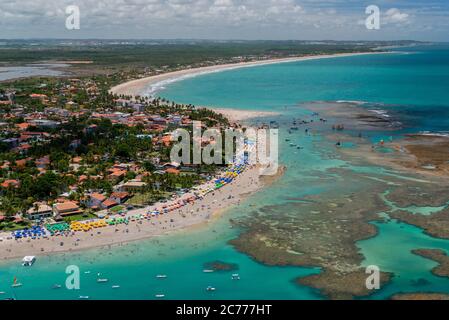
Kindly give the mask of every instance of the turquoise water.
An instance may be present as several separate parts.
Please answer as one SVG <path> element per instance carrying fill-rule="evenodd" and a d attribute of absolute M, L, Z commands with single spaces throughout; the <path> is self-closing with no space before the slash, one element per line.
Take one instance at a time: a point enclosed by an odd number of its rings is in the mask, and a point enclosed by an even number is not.
<path fill-rule="evenodd" d="M 282 204 L 309 195 L 315 195 L 331 190 L 336 179 L 340 182 L 345 178 L 326 171 L 333 168 L 345 168 L 379 181 L 389 182 L 389 177 L 409 179 L 386 169 L 372 166 L 356 167 L 336 157 L 333 146 L 318 135 L 307 135 L 300 131 L 290 134 L 291 142 L 303 146 L 303 151 L 292 148 L 284 140 L 287 134 L 285 126 L 293 116 L 300 117 L 307 113 L 300 108 L 300 104 L 308 101 L 345 100 L 369 102 L 386 111 L 399 114 L 406 127 L 403 132 L 419 130 L 447 131 L 449 118 L 449 46 L 428 46 L 400 49 L 398 53 L 338 58 L 247 68 L 205 75 L 170 84 L 160 95 L 177 101 L 202 105 L 261 110 L 276 110 L 280 112 L 280 161 L 288 167 L 286 174 L 274 184 L 251 197 L 212 224 L 204 228 L 103 250 L 92 250 L 81 253 L 40 257 L 33 268 L 22 268 L 18 260 L 0 264 L 0 291 L 5 291 L 5 297 L 14 295 L 10 285 L 15 275 L 24 286 L 14 291 L 18 299 L 75 299 L 80 295 L 89 295 L 93 299 L 153 299 L 155 294 L 165 294 L 168 299 L 320 299 L 320 295 L 309 288 L 297 285 L 292 281 L 298 277 L 320 272 L 316 269 L 265 266 L 234 250 L 227 242 L 236 237 L 238 230 L 230 228 L 229 219 L 245 216 L 262 207 Z M 357 243 L 366 259 L 364 264 L 375 264 L 396 274 L 392 283 L 372 297 L 381 299 L 402 291 L 438 291 L 449 292 L 449 281 L 432 276 L 429 271 L 436 263 L 409 253 L 414 248 L 441 248 L 449 251 L 449 241 L 432 238 L 422 233 L 420 229 L 393 221 L 375 224 L 379 229 L 379 236 Z M 70 291 L 63 289 L 50 289 L 53 284 L 64 284 L 66 266 L 73 264 L 81 266 L 81 291 Z M 203 264 L 216 260 L 238 264 L 239 271 L 209 274 L 202 273 Z M 408 208 L 419 214 L 432 214 L 432 208 Z M 97 273 L 111 281 L 105 284 L 96 283 Z M 241 281 L 231 281 L 230 276 L 235 272 L 240 273 Z M 210 294 L 204 289 L 211 284 L 218 290 Z M 167 274 L 167 280 L 156 280 L 156 274 Z M 112 289 L 111 285 L 121 285 L 120 289 Z M 346 144 L 342 147 L 353 148 L 353 144 Z M 379 132 L 379 137 L 391 134 Z"/>

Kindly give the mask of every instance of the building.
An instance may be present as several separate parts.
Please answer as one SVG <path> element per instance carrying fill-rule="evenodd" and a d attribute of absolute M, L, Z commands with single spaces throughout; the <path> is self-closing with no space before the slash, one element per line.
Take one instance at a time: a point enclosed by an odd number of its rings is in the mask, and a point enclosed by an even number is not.
<path fill-rule="evenodd" d="M 18 188 L 20 186 L 20 182 L 16 180 L 12 179 L 8 179 L 1 183 L 1 187 L 6 189 L 11 187 Z"/>
<path fill-rule="evenodd" d="M 127 192 L 115 192 L 111 194 L 110 199 L 118 203 L 118 204 L 122 204 L 126 202 L 129 198 L 129 193 Z"/>
<path fill-rule="evenodd" d="M 27 211 L 27 215 L 29 219 L 34 220 L 38 220 L 52 217 L 53 213 L 53 208 L 48 205 L 44 203 L 35 203 L 32 208 L 31 208 Z"/>
<path fill-rule="evenodd" d="M 69 202 L 58 203 L 54 205 L 53 212 L 55 217 L 63 217 L 70 216 L 78 214 L 80 214 L 83 212 L 76 203 L 68 201 Z"/>
<path fill-rule="evenodd" d="M 102 208 L 107 209 L 109 209 L 118 205 L 119 204 L 115 201 L 109 198 L 110 199 L 106 199 L 102 204 Z"/>
<path fill-rule="evenodd" d="M 146 183 L 138 180 L 131 180 L 119 186 L 118 189 L 121 192 L 132 192 L 130 193 L 141 191 L 146 185 Z"/>
<path fill-rule="evenodd" d="M 107 199 L 106 196 L 103 195 L 98 193 L 92 193 L 90 196 L 90 198 L 87 205 L 92 208 L 101 208 L 102 206 L 102 202 L 103 202 Z"/>

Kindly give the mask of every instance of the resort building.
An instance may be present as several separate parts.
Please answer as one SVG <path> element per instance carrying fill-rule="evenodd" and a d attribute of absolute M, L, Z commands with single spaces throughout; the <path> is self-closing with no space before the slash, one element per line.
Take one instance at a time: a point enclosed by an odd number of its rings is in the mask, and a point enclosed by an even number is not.
<path fill-rule="evenodd" d="M 38 220 L 52 217 L 53 213 L 53 211 L 52 207 L 44 203 L 35 203 L 34 206 L 27 211 L 27 215 L 30 220 Z"/>
<path fill-rule="evenodd" d="M 90 196 L 90 198 L 87 204 L 88 207 L 95 208 L 100 208 L 102 207 L 102 203 L 107 199 L 107 197 L 101 194 L 97 193 L 92 193 Z"/>
<path fill-rule="evenodd" d="M 118 205 L 119 204 L 115 201 L 111 199 L 106 199 L 102 204 L 102 208 L 107 209 L 109 209 Z"/>
<path fill-rule="evenodd" d="M 83 212 L 76 203 L 68 201 L 69 202 L 58 203 L 54 205 L 53 211 L 55 218 L 69 216 L 79 214 Z"/>
<path fill-rule="evenodd" d="M 146 183 L 139 180 L 131 180 L 117 187 L 117 190 L 121 192 L 129 192 L 131 193 L 141 191 L 146 185 Z"/>
<path fill-rule="evenodd" d="M 129 198 L 129 193 L 127 192 L 115 192 L 111 194 L 110 199 L 116 202 L 116 203 L 121 204 L 125 203 Z"/>

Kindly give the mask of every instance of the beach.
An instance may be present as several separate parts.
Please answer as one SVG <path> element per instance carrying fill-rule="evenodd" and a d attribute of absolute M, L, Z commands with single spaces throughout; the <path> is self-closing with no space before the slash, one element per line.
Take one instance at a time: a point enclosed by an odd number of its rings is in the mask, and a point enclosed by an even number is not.
<path fill-rule="evenodd" d="M 213 192 L 205 195 L 203 199 L 198 200 L 172 212 L 145 220 L 132 221 L 128 224 L 105 227 L 86 232 L 78 232 L 65 236 L 52 236 L 48 238 L 31 240 L 27 239 L 14 240 L 10 239 L 10 232 L 0 233 L 0 238 L 4 238 L 0 243 L 0 260 L 15 258 L 21 258 L 28 255 L 44 255 L 53 253 L 77 251 L 85 249 L 115 245 L 162 235 L 179 230 L 206 226 L 221 215 L 226 209 L 239 204 L 244 198 L 260 189 L 264 184 L 259 177 L 259 167 L 251 166 L 240 175 L 232 182 Z M 128 211 L 127 216 L 145 215 L 149 211 L 153 210 L 163 204 L 159 203 L 149 207 Z M 212 184 L 208 182 L 203 187 Z M 165 205 L 171 205 L 169 200 Z M 185 197 L 190 196 L 186 193 Z"/>
<path fill-rule="evenodd" d="M 269 111 L 242 110 L 235 109 L 229 108 L 221 108 L 209 107 L 205 106 L 204 108 L 210 109 L 225 116 L 231 123 L 241 123 L 247 120 L 252 119 L 268 117 L 280 116 L 281 114 L 277 112 Z"/>
<path fill-rule="evenodd" d="M 138 79 L 123 83 L 113 87 L 110 89 L 110 93 L 118 95 L 134 96 L 146 94 L 148 90 L 151 93 L 156 93 L 155 89 L 150 91 L 150 87 L 160 87 L 166 84 L 181 80 L 187 78 L 205 74 L 248 67 L 302 61 L 313 60 L 330 58 L 356 56 L 357 55 L 384 54 L 386 52 L 361 52 L 359 53 L 346 53 L 326 55 L 315 55 L 295 57 L 245 62 L 230 64 L 217 65 L 198 68 L 191 68 Z"/>

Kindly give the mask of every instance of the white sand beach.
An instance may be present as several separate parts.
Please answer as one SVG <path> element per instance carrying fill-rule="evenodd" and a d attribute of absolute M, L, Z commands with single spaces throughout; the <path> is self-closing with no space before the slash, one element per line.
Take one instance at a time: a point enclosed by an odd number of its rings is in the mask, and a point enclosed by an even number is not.
<path fill-rule="evenodd" d="M 259 176 L 259 168 L 252 166 L 246 170 L 230 183 L 194 202 L 167 214 L 149 219 L 132 221 L 127 225 L 110 226 L 86 232 L 78 232 L 63 236 L 52 236 L 48 238 L 31 240 L 27 239 L 16 240 L 11 238 L 11 232 L 0 233 L 0 260 L 23 257 L 29 255 L 37 256 L 61 252 L 68 252 L 104 246 L 119 245 L 124 243 L 162 235 L 178 230 L 190 229 L 194 227 L 205 226 L 220 214 L 231 207 L 239 204 L 247 196 L 259 190 L 267 182 Z M 351 53 L 349 54 L 321 55 L 252 62 L 184 70 L 132 81 L 114 87 L 110 91 L 115 94 L 134 95 L 140 95 L 149 86 L 170 79 L 177 79 L 186 75 L 199 74 L 237 68 L 268 64 L 356 55 L 376 53 Z M 225 115 L 232 122 L 238 122 L 253 118 L 274 116 L 279 114 L 275 112 L 241 110 L 210 107 L 212 109 Z M 133 216 L 143 214 L 161 205 L 160 203 L 150 207 L 129 211 L 126 216 Z M 275 178 L 279 177 L 282 173 L 275 176 Z"/>
<path fill-rule="evenodd" d="M 314 55 L 276 59 L 255 61 L 230 64 L 217 65 L 198 68 L 192 68 L 138 79 L 123 83 L 111 88 L 110 91 L 112 94 L 133 96 L 146 94 L 150 91 L 155 92 L 149 88 L 152 87 L 161 87 L 165 83 L 175 82 L 190 77 L 210 73 L 241 68 L 265 65 L 283 63 L 321 59 L 353 56 L 358 55 L 379 54 L 383 54 L 386 52 L 363 52 L 359 53 L 347 53 L 320 55 Z"/>
<path fill-rule="evenodd" d="M 244 110 L 240 109 L 224 108 L 206 107 L 208 106 L 204 107 L 212 110 L 223 115 L 232 123 L 238 123 L 243 122 L 250 119 L 256 118 L 269 117 L 278 116 L 281 114 L 277 112 L 266 111 Z"/>
<path fill-rule="evenodd" d="M 66 236 L 51 236 L 47 238 L 33 240 L 27 239 L 11 240 L 11 232 L 0 233 L 0 238 L 4 238 L 0 243 L 0 260 L 19 258 L 29 255 L 39 256 L 61 252 L 69 252 L 98 247 L 123 244 L 124 243 L 162 235 L 179 230 L 190 228 L 205 226 L 218 217 L 227 209 L 240 203 L 244 198 L 260 189 L 264 185 L 259 176 L 259 168 L 252 166 L 241 174 L 232 182 L 217 190 L 204 196 L 204 198 L 167 214 L 154 217 L 149 220 L 131 221 L 128 225 L 124 224 L 95 229 L 87 232 L 79 232 Z M 147 213 L 162 204 L 157 204 L 150 207 L 128 211 L 127 216 L 133 216 Z"/>

